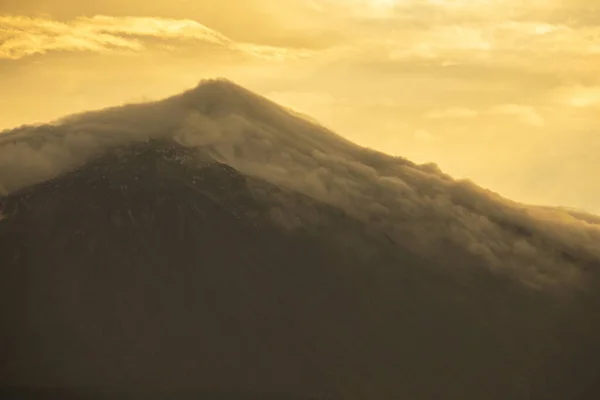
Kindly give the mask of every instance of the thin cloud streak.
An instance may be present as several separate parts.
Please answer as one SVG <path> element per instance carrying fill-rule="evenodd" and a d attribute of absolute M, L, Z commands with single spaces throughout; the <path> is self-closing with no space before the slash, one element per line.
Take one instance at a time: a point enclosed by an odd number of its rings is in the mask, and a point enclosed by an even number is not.
<path fill-rule="evenodd" d="M 214 45 L 253 57 L 276 60 L 310 57 L 313 53 L 308 50 L 269 46 L 251 43 L 239 43 L 218 32 L 207 27 L 194 20 L 144 17 L 116 17 L 100 15 L 92 17 L 81 17 L 65 23 L 43 18 L 34 18 L 22 16 L 0 16 L 0 59 L 10 59 L 14 60 L 36 54 L 43 54 L 54 51 L 90 51 L 95 52 L 142 51 L 149 47 L 152 39 L 178 41 L 196 41 Z"/>

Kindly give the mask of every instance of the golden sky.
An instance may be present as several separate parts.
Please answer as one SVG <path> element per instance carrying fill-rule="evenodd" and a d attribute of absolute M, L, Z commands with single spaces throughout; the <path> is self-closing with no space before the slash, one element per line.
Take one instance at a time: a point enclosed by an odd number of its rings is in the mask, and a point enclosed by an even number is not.
<path fill-rule="evenodd" d="M 434 162 L 451 175 L 468 178 L 507 197 L 534 204 L 562 205 L 600 212 L 600 2 L 595 0 L 80 0 L 0 0 L 0 129 L 49 120 L 74 112 L 130 102 L 157 99 L 194 86 L 203 78 L 222 76 L 310 116 L 357 143 L 419 162 Z"/>

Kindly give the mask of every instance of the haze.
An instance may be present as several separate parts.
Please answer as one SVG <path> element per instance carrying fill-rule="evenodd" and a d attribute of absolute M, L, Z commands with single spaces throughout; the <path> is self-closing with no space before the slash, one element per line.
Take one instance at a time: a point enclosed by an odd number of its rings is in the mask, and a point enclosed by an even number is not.
<path fill-rule="evenodd" d="M 576 207 L 600 214 L 600 191 L 596 176 L 600 168 L 600 138 L 596 116 L 600 107 L 600 80 L 596 72 L 600 62 L 599 25 L 600 11 L 595 1 L 439 0 L 292 0 L 146 1 L 4 0 L 0 5 L 0 129 L 50 120 L 75 112 L 126 103 L 157 99 L 194 86 L 202 78 L 225 76 L 273 100 L 315 118 L 356 143 L 419 162 L 435 161 L 444 171 L 456 177 L 466 177 L 505 196 L 527 203 Z"/>

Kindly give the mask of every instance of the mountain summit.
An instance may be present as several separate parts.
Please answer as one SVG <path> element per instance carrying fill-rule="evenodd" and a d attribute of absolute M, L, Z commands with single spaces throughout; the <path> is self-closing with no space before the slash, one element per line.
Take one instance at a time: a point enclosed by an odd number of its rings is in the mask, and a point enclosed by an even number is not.
<path fill-rule="evenodd" d="M 358 146 L 231 82 L 215 79 L 177 96 L 153 103 L 128 105 L 68 117 L 52 124 L 24 127 L 0 134 L 0 306 L 0 393 L 4 398 L 309 399 L 590 399 L 600 396 L 599 292 L 600 228 L 590 216 L 517 204 L 465 181 L 456 181 L 432 165 L 420 165 Z"/>

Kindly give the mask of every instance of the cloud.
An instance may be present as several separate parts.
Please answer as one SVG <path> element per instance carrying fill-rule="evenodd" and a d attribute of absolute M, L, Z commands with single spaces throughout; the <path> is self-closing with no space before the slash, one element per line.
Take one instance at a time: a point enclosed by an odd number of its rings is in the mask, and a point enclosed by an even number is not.
<path fill-rule="evenodd" d="M 530 57 L 564 57 L 576 55 L 580 58 L 600 54 L 600 47 L 597 40 L 600 28 L 592 25 L 577 25 L 566 21 L 544 20 L 542 10 L 559 7 L 548 3 L 530 2 L 526 5 L 516 1 L 422 1 L 325 0 L 317 2 L 307 2 L 303 5 L 282 2 L 277 8 L 295 26 L 308 30 L 325 30 L 322 36 L 333 37 L 338 44 L 369 52 L 377 45 L 388 60 L 437 59 L 448 65 L 469 61 L 493 60 L 497 63 L 517 63 L 532 65 Z M 122 17 L 99 15 L 92 17 L 81 17 L 62 22 L 46 18 L 33 18 L 22 16 L 0 16 L 0 57 L 12 59 L 54 51 L 140 51 L 150 46 L 153 40 L 166 40 L 178 42 L 204 42 L 256 57 L 276 60 L 314 56 L 316 51 L 291 46 L 268 46 L 256 43 L 241 43 L 192 19 L 161 18 L 132 16 Z M 263 32 L 265 38 L 276 36 L 274 32 Z M 572 60 L 562 59 L 559 64 L 572 64 Z M 376 18 L 377 22 L 362 22 L 366 19 Z M 287 31 L 286 35 L 296 35 Z"/>
<path fill-rule="evenodd" d="M 504 105 L 493 106 L 488 112 L 492 114 L 515 116 L 519 118 L 523 122 L 531 126 L 536 127 L 542 127 L 545 123 L 544 118 L 536 111 L 534 107 L 515 104 L 502 104 Z"/>
<path fill-rule="evenodd" d="M 484 265 L 497 273 L 509 276 L 527 285 L 538 288 L 563 288 L 585 285 L 586 268 L 600 265 L 600 227 L 560 210 L 551 210 L 514 203 L 465 181 L 453 180 L 433 165 L 418 165 L 402 158 L 390 156 L 358 146 L 319 126 L 293 115 L 265 99 L 227 82 L 210 81 L 189 92 L 159 102 L 120 107 L 69 117 L 55 124 L 21 128 L 0 134 L 0 189 L 9 194 L 24 186 L 50 178 L 84 163 L 88 159 L 114 146 L 153 138 L 170 138 L 226 163 L 244 173 L 302 193 L 335 206 L 383 231 L 398 245 L 409 248 L 448 268 L 465 268 L 476 260 L 474 267 Z M 463 254 L 465 265 L 453 265 L 443 256 L 435 256 L 439 250 L 448 246 Z"/>
<path fill-rule="evenodd" d="M 455 107 L 427 112 L 425 115 L 426 118 L 435 119 L 469 119 L 485 115 L 500 115 L 517 117 L 521 122 L 534 127 L 542 127 L 545 123 L 544 118 L 539 114 L 533 106 L 514 104 L 499 104 L 483 110 L 474 110 L 469 108 Z"/>
<path fill-rule="evenodd" d="M 90 51 L 95 52 L 140 51 L 150 46 L 153 40 L 163 40 L 183 42 L 200 42 L 239 52 L 252 57 L 274 60 L 308 57 L 312 55 L 311 50 L 293 49 L 249 43 L 236 42 L 218 32 L 207 27 L 193 20 L 144 17 L 116 17 L 99 15 L 92 17 L 82 17 L 66 22 L 60 22 L 48 19 L 19 16 L 0 16 L 0 59 L 17 59 L 36 54 L 42 54 L 54 51 Z"/>
<path fill-rule="evenodd" d="M 365 57 L 376 58 L 388 62 L 436 62 L 441 65 L 484 64 L 490 68 L 505 66 L 520 68 L 524 71 L 538 71 L 558 69 L 570 72 L 573 68 L 591 70 L 596 63 L 591 61 L 600 53 L 600 47 L 597 38 L 600 33 L 600 26 L 591 24 L 586 25 L 578 24 L 566 14 L 563 19 L 548 16 L 562 7 L 556 2 L 522 2 L 506 0 L 486 1 L 394 1 L 392 6 L 386 6 L 385 18 L 371 21 L 370 12 L 378 2 L 370 1 L 345 1 L 329 0 L 321 14 L 336 15 L 336 22 L 340 20 L 339 29 L 347 31 L 349 39 L 355 47 L 363 50 Z"/>
<path fill-rule="evenodd" d="M 266 97 L 276 102 L 293 108 L 300 112 L 306 112 L 309 110 L 317 110 L 321 111 L 328 110 L 334 110 L 339 113 L 348 114 L 366 110 L 396 109 L 400 106 L 392 97 L 382 96 L 365 97 L 359 98 L 344 96 L 335 96 L 328 92 L 306 91 L 275 91 L 268 93 Z"/>
<path fill-rule="evenodd" d="M 436 140 L 436 137 L 428 131 L 427 130 L 419 129 L 421 130 L 417 130 L 414 134 L 415 138 L 421 141 L 430 142 Z"/>
<path fill-rule="evenodd" d="M 426 116 L 427 118 L 438 119 L 466 119 L 475 117 L 479 115 L 477 111 L 467 108 L 456 107 L 440 110 L 435 110 L 427 113 Z"/>
<path fill-rule="evenodd" d="M 525 62 L 528 56 L 531 63 L 531 57 L 591 57 L 600 54 L 600 47 L 596 39 L 600 32 L 600 28 L 579 28 L 542 22 L 526 21 L 469 21 L 458 23 L 446 21 L 428 26 L 418 25 L 396 30 L 396 33 L 389 32 L 381 42 L 384 47 L 390 60 L 423 59 L 441 59 L 448 63 L 492 60 L 503 63 Z M 559 63 L 569 63 L 569 60 L 560 60 Z"/>
<path fill-rule="evenodd" d="M 568 86 L 563 86 L 554 90 L 553 97 L 555 101 L 563 105 L 578 108 L 596 107 L 600 105 L 600 85 L 584 86 L 586 85 L 572 85 Z"/>

